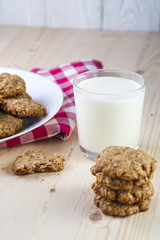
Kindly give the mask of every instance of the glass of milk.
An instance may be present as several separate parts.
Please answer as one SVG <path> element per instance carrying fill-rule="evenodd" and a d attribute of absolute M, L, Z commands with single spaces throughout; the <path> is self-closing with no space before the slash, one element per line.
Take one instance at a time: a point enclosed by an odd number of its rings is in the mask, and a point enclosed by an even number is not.
<path fill-rule="evenodd" d="M 75 101 L 77 118 L 77 122 L 79 142 L 83 155 L 90 159 L 96 159 L 97 155 L 105 148 L 108 146 L 128 146 L 134 148 L 138 147 L 144 99 L 146 85 L 145 80 L 141 75 L 131 72 L 122 70 L 110 69 L 95 69 L 78 75 L 73 81 Z"/>

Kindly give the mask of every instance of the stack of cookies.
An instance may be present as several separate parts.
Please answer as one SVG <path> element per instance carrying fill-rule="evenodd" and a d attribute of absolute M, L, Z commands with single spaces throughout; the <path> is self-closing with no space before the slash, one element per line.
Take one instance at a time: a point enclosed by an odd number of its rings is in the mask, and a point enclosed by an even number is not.
<path fill-rule="evenodd" d="M 151 197 L 154 193 L 154 189 L 152 184 L 150 180 L 153 176 L 153 173 L 156 168 L 156 160 L 146 153 L 141 150 L 127 147 L 114 146 L 110 146 L 105 149 L 101 152 L 97 158 L 96 164 L 91 168 L 91 173 L 96 176 L 96 182 L 91 186 L 95 193 L 94 203 L 101 209 L 103 213 L 110 215 L 121 216 L 125 216 L 134 214 L 139 212 L 148 210 L 151 199 Z"/>
<path fill-rule="evenodd" d="M 46 107 L 39 103 L 33 100 L 32 99 L 26 92 L 26 86 L 25 82 L 21 77 L 7 73 L 1 73 L 0 76 L 0 138 L 4 138 L 15 134 L 15 133 L 23 128 L 23 124 L 25 119 L 25 117 L 40 117 L 46 114 Z"/>

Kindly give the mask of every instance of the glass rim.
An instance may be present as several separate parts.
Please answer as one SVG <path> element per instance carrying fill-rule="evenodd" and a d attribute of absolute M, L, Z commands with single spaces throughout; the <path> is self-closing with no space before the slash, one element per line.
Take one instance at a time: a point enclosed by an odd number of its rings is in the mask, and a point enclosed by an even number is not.
<path fill-rule="evenodd" d="M 94 69 L 86 71 L 80 74 L 74 78 L 73 79 L 73 85 L 81 91 L 86 92 L 90 94 L 107 96 L 112 96 L 116 95 L 116 96 L 120 95 L 129 94 L 136 92 L 142 89 L 146 86 L 146 82 L 145 78 L 141 75 L 135 72 L 122 69 L 110 68 L 103 68 L 101 69 Z M 100 93 L 84 89 L 84 88 L 78 86 L 78 84 L 76 82 L 77 79 L 84 75 L 89 73 L 93 73 L 94 72 L 104 72 L 120 74 L 130 74 L 139 78 L 143 80 L 143 84 L 139 87 L 138 88 L 127 92 L 121 93 Z M 116 77 L 123 78 L 127 78 L 127 77 L 115 76 Z M 132 81 L 133 80 L 135 79 L 131 79 Z M 106 76 L 109 77 L 109 76 L 110 75 Z M 128 77 L 128 79 L 130 79 L 130 78 Z M 114 77 L 113 75 L 112 77 Z"/>

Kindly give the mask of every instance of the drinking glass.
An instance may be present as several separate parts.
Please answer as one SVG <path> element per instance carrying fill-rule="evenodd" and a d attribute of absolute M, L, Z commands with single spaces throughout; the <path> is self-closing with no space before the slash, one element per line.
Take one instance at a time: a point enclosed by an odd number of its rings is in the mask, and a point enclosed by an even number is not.
<path fill-rule="evenodd" d="M 143 76 L 136 73 L 123 70 L 113 69 L 95 69 L 78 75 L 73 81 L 76 110 L 78 134 L 79 142 L 82 152 L 87 158 L 95 160 L 97 156 L 102 150 L 108 146 L 128 146 L 134 148 L 138 148 L 144 100 L 146 82 Z"/>

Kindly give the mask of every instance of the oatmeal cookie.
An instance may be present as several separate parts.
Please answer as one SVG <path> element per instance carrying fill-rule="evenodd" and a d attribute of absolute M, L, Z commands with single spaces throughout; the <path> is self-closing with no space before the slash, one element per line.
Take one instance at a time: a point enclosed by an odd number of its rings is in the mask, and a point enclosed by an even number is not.
<path fill-rule="evenodd" d="M 1 95 L 0 96 L 0 103 L 4 102 L 3 101 L 3 99 Z"/>
<path fill-rule="evenodd" d="M 140 186 L 137 186 L 129 190 L 114 190 L 107 187 L 105 185 L 99 184 L 96 182 L 92 184 L 92 188 L 96 194 L 100 195 L 102 197 L 106 198 L 107 200 L 120 202 L 121 203 L 131 204 L 139 202 L 149 198 L 154 194 L 154 190 L 153 186 L 151 182 L 146 183 Z"/>
<path fill-rule="evenodd" d="M 127 180 L 116 178 L 111 178 L 101 172 L 97 173 L 96 174 L 97 183 L 98 183 L 102 184 L 112 189 L 124 189 L 128 190 L 131 189 L 136 186 L 140 186 L 145 183 L 150 181 L 153 177 L 153 172 L 150 176 L 150 178 L 146 177 L 141 179 L 133 180 Z"/>
<path fill-rule="evenodd" d="M 26 89 L 25 81 L 20 77 L 16 75 L 14 75 L 7 73 L 1 73 L 0 76 L 0 95 L 4 98 L 11 97 L 15 97 L 16 95 L 24 93 Z"/>
<path fill-rule="evenodd" d="M 21 117 L 40 117 L 46 114 L 46 107 L 43 105 L 31 99 L 27 96 L 26 97 L 22 96 L 18 96 L 14 98 L 8 98 L 3 100 L 0 106 L 4 111 L 9 113 L 13 115 L 15 115 Z"/>
<path fill-rule="evenodd" d="M 15 173 L 20 175 L 25 174 L 32 174 L 36 172 L 50 172 L 59 171 L 63 169 L 64 169 L 64 161 L 66 160 L 65 157 L 57 153 L 50 154 L 43 151 L 36 150 L 34 151 L 28 151 L 24 154 L 17 157 L 15 161 L 14 161 L 12 165 L 12 169 Z"/>
<path fill-rule="evenodd" d="M 104 214 L 112 215 L 117 216 L 126 216 L 131 215 L 137 213 L 141 211 L 145 211 L 149 209 L 150 199 L 150 198 L 144 200 L 131 205 L 132 204 L 121 204 L 115 201 L 115 202 L 110 201 L 98 195 L 95 195 L 94 201 L 95 205 L 101 209 Z"/>
<path fill-rule="evenodd" d="M 97 172 L 102 172 L 112 178 L 118 178 L 126 180 L 134 180 L 141 179 L 147 177 L 151 178 L 150 177 L 150 176 L 156 168 L 155 162 L 157 161 L 148 154 L 139 149 L 134 149 L 129 147 L 111 146 L 105 149 L 101 152 L 97 158 L 97 160 L 94 171 Z"/>
<path fill-rule="evenodd" d="M 13 116 L 0 110 L 0 138 L 4 138 L 15 134 L 18 131 L 22 129 L 24 120 L 23 119 L 19 117 Z"/>
<path fill-rule="evenodd" d="M 16 96 L 16 97 L 13 98 L 17 99 L 27 99 L 25 98 L 29 99 L 33 99 L 32 98 L 27 92 L 25 92 L 21 94 Z"/>

